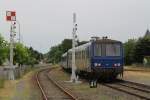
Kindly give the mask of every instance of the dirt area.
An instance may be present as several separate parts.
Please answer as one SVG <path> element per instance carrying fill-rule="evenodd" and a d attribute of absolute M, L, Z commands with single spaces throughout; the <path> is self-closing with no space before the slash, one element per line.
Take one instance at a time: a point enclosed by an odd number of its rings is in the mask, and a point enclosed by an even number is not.
<path fill-rule="evenodd" d="M 80 99 L 78 100 L 140 100 L 140 99 L 130 95 L 124 94 L 126 93 L 119 92 L 110 88 L 104 86 L 99 84 L 97 88 L 91 88 L 89 87 L 89 83 L 87 82 L 82 81 L 81 83 L 77 84 L 68 82 L 70 79 L 70 75 L 66 73 L 59 67 L 55 69 L 49 73 L 52 77 L 56 79 L 59 83 L 60 84 L 64 87 L 70 90 L 69 91 Z"/>
<path fill-rule="evenodd" d="M 140 83 L 141 83 L 145 84 L 150 85 L 150 72 L 146 72 L 134 71 L 125 71 L 124 74 L 124 78 L 123 79 L 135 82 Z"/>
<path fill-rule="evenodd" d="M 37 71 L 33 71 L 28 73 L 21 79 L 12 81 L 6 81 L 4 87 L 5 88 L 0 89 L 0 100 L 42 100 L 41 92 L 39 90 L 39 88 L 38 88 L 33 76 L 35 75 L 33 74 Z"/>
<path fill-rule="evenodd" d="M 140 67 L 134 66 L 125 66 L 124 69 L 128 71 L 130 70 L 131 71 L 137 71 L 150 72 L 150 66 L 148 67 L 138 66 Z"/>

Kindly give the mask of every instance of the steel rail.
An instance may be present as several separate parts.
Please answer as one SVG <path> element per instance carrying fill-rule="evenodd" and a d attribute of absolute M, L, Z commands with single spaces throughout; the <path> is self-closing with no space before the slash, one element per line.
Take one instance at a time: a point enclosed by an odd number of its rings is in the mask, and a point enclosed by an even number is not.
<path fill-rule="evenodd" d="M 71 97 L 72 100 L 78 100 L 77 97 L 74 96 L 69 92 L 62 86 L 60 84 L 50 77 L 49 77 L 48 73 L 47 76 L 51 82 L 55 85 L 63 92 L 70 97 Z"/>
<path fill-rule="evenodd" d="M 150 90 L 148 90 L 136 87 L 132 86 L 130 86 L 126 84 L 119 83 L 119 85 L 120 85 L 134 89 L 140 91 L 148 93 L 150 93 Z M 137 86 L 136 84 L 135 86 Z"/>
<path fill-rule="evenodd" d="M 128 90 L 121 89 L 117 87 L 112 86 L 107 84 L 103 84 L 104 86 L 117 90 L 131 95 L 141 98 L 141 99 L 150 100 L 150 98 L 136 94 L 136 93 L 129 92 Z"/>
<path fill-rule="evenodd" d="M 43 69 L 39 71 L 36 73 L 36 80 L 38 84 L 38 86 L 40 88 L 44 100 L 48 100 L 48 98 L 40 82 L 40 80 L 39 80 L 39 73 L 41 73 L 41 72 L 46 71 L 47 73 L 46 73 L 46 76 L 47 76 L 49 80 L 59 89 L 71 98 L 70 99 L 72 99 L 72 100 L 79 100 L 54 80 L 56 81 L 48 76 L 48 72 L 54 68 Z M 46 70 L 47 70 L 47 71 Z"/>
<path fill-rule="evenodd" d="M 142 83 L 132 82 L 133 81 L 123 80 L 117 79 L 117 81 L 119 81 L 123 83 L 127 83 L 139 86 L 149 89 L 150 89 L 150 85 L 146 85 Z"/>
<path fill-rule="evenodd" d="M 45 92 L 40 82 L 39 77 L 38 77 L 40 72 L 44 71 L 45 69 L 41 70 L 36 73 L 36 81 L 38 85 L 38 87 L 39 87 L 42 94 L 44 100 L 48 100 L 48 97 L 47 97 Z"/>
<path fill-rule="evenodd" d="M 115 85 L 119 85 L 130 88 L 136 90 L 140 91 L 138 92 L 150 93 L 150 91 L 142 89 L 144 86 L 144 88 L 148 88 L 149 90 L 150 86 L 147 85 L 134 82 L 132 82 L 124 80 L 119 80 L 118 78 L 117 82 L 118 81 L 123 83 L 116 83 Z M 150 98 L 148 97 L 142 96 L 142 95 L 131 92 L 129 90 L 125 90 L 125 89 L 114 86 L 110 84 L 104 84 L 103 82 L 102 86 L 103 85 L 110 88 L 123 92 L 137 97 L 142 98 L 140 99 L 150 100 Z M 141 88 L 135 88 L 137 87 L 130 86 L 123 84 L 124 83 L 130 83 L 128 84 L 138 86 Z"/>
<path fill-rule="evenodd" d="M 138 72 L 148 72 L 146 73 L 150 72 L 150 70 L 146 70 L 134 69 L 124 69 L 124 71 L 131 71 L 135 72 L 133 71 Z"/>

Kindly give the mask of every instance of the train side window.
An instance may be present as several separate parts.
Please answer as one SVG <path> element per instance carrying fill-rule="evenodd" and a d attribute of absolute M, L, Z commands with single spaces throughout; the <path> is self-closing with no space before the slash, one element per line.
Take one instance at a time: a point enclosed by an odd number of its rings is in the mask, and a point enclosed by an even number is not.
<path fill-rule="evenodd" d="M 89 57 L 88 50 L 88 46 L 86 49 L 86 56 L 88 60 Z"/>
<path fill-rule="evenodd" d="M 80 61 L 82 58 L 82 54 L 80 50 Z"/>
<path fill-rule="evenodd" d="M 82 51 L 82 60 L 83 58 L 83 49 Z"/>
<path fill-rule="evenodd" d="M 79 59 L 79 50 L 77 53 L 77 59 Z"/>

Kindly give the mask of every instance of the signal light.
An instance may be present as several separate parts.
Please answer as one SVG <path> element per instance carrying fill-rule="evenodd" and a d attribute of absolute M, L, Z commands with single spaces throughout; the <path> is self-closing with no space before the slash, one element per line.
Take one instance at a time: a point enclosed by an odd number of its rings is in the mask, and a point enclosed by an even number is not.
<path fill-rule="evenodd" d="M 96 63 L 94 63 L 94 65 L 96 68 L 98 64 Z"/>
<path fill-rule="evenodd" d="M 98 65 L 99 66 L 101 66 L 100 62 Z"/>
<path fill-rule="evenodd" d="M 112 65 L 115 67 L 118 67 L 122 65 L 120 63 L 116 63 Z"/>

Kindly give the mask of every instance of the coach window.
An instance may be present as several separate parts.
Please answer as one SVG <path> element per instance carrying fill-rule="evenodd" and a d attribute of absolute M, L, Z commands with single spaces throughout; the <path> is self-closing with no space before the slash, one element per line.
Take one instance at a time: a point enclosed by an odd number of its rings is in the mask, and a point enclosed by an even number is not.
<path fill-rule="evenodd" d="M 82 59 L 84 59 L 84 51 L 82 49 Z"/>
<path fill-rule="evenodd" d="M 101 56 L 102 55 L 101 52 L 102 52 L 101 48 L 101 44 L 95 44 L 94 47 L 94 55 L 97 56 Z"/>
<path fill-rule="evenodd" d="M 76 53 L 76 59 L 78 59 L 78 50 Z"/>
<path fill-rule="evenodd" d="M 80 50 L 80 61 L 82 58 L 82 54 Z"/>
<path fill-rule="evenodd" d="M 113 43 L 111 44 L 106 44 L 106 56 L 120 56 L 120 44 L 116 43 L 118 44 L 114 43 L 116 44 Z"/>
<path fill-rule="evenodd" d="M 86 50 L 87 59 L 89 59 L 89 47 L 87 47 Z"/>

